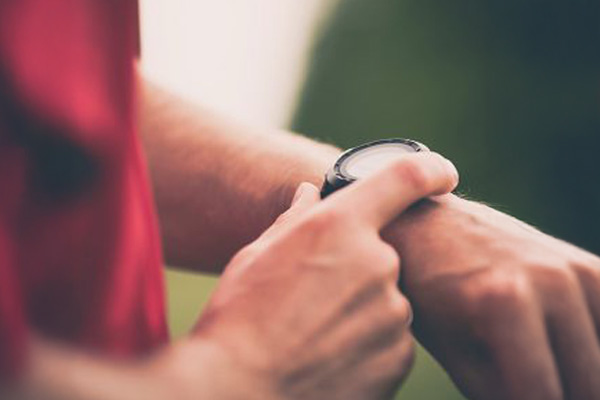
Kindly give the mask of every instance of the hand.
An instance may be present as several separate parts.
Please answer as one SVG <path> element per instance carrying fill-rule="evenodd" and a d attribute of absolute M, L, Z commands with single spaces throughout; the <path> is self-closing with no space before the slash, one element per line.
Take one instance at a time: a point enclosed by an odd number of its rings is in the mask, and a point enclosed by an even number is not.
<path fill-rule="evenodd" d="M 404 215 L 386 234 L 403 255 L 402 285 L 415 310 L 415 334 L 447 370 L 460 389 L 471 399 L 549 400 L 558 399 L 592 400 L 600 398 L 600 258 L 547 235 L 513 218 L 487 207 L 451 196 L 447 196 Z"/>
<path fill-rule="evenodd" d="M 296 399 L 377 399 L 391 397 L 412 363 L 413 344 L 409 329 L 411 317 L 410 305 L 397 289 L 399 259 L 395 250 L 381 239 L 379 230 L 414 202 L 426 196 L 448 192 L 456 186 L 458 176 L 453 166 L 439 155 L 431 153 L 407 156 L 374 175 L 320 201 L 318 191 L 313 185 L 301 185 L 291 208 L 256 241 L 237 254 L 227 267 L 215 293 L 197 325 L 194 339 L 200 338 L 203 343 L 211 343 L 228 359 L 221 375 L 229 377 L 225 394 L 221 393 L 219 398 Z"/>

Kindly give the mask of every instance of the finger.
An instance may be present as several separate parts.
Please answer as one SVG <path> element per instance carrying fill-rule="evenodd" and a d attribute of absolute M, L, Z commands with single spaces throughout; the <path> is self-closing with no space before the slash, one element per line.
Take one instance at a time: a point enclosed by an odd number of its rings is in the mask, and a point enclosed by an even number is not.
<path fill-rule="evenodd" d="M 588 259 L 583 262 L 576 270 L 580 283 L 585 293 L 586 301 L 595 326 L 597 339 L 600 340 L 600 258 L 590 255 Z"/>
<path fill-rule="evenodd" d="M 287 214 L 301 213 L 309 209 L 320 201 L 320 197 L 318 188 L 312 184 L 307 182 L 302 182 L 298 187 L 292 200 L 290 207 L 286 213 Z"/>
<path fill-rule="evenodd" d="M 500 300 L 501 306 L 496 308 L 490 318 L 486 333 L 489 337 L 488 342 L 495 372 L 492 376 L 488 377 L 497 393 L 502 393 L 499 398 L 518 400 L 546 400 L 563 399 L 559 375 L 551 349 L 542 312 L 532 298 L 527 295 L 505 296 L 501 293 L 495 300 Z"/>
<path fill-rule="evenodd" d="M 373 379 L 373 384 L 365 386 L 366 391 L 356 398 L 373 399 L 389 399 L 393 398 L 402 383 L 408 375 L 412 368 L 415 358 L 415 342 L 410 332 L 404 332 L 391 346 L 378 353 L 372 358 L 365 358 L 363 364 L 364 368 L 359 369 L 361 376 L 355 377 L 363 381 Z"/>
<path fill-rule="evenodd" d="M 554 290 L 548 290 L 545 294 L 545 300 L 549 335 L 562 381 L 566 399 L 595 399 L 600 398 L 600 350 L 594 324 L 589 312 L 584 295 L 575 277 L 570 278 L 567 273 L 551 286 Z"/>
<path fill-rule="evenodd" d="M 313 185 L 307 182 L 303 182 L 298 187 L 293 198 L 289 209 L 278 217 L 268 230 L 264 232 L 263 237 L 267 236 L 278 230 L 284 225 L 286 225 L 295 220 L 312 208 L 320 202 L 320 197 L 319 190 Z"/>
<path fill-rule="evenodd" d="M 323 326 L 324 330 L 336 330 L 337 334 L 330 336 L 343 346 L 353 350 L 347 353 L 348 360 L 356 362 L 366 354 L 388 347 L 397 341 L 399 337 L 408 333 L 412 319 L 412 309 L 409 302 L 393 285 L 385 286 L 375 284 L 369 287 L 361 288 L 359 292 L 352 291 L 350 299 L 340 311 L 329 321 Z"/>
<path fill-rule="evenodd" d="M 475 400 L 480 399 L 493 400 L 497 399 L 499 394 L 492 390 L 499 385 L 493 383 L 492 379 L 495 375 L 492 370 L 488 347 L 475 332 L 479 329 L 473 328 L 475 318 L 463 307 L 456 308 L 442 299 L 448 296 L 456 296 L 453 283 L 445 282 L 441 292 L 435 288 L 432 290 L 418 291 L 414 294 L 407 294 L 415 308 L 415 316 L 413 326 L 413 331 L 419 342 L 437 361 L 443 368 L 466 398 Z M 437 306 L 429 310 L 420 309 L 424 296 L 430 296 L 428 292 L 434 295 Z"/>
<path fill-rule="evenodd" d="M 423 153 L 404 155 L 372 175 L 347 187 L 329 196 L 323 203 L 328 207 L 346 210 L 351 214 L 357 215 L 379 229 L 385 226 L 412 204 L 425 197 L 447 193 L 454 189 L 458 182 L 458 173 L 452 163 L 438 154 L 429 152 Z"/>
<path fill-rule="evenodd" d="M 435 358 L 444 369 L 459 390 L 467 399 L 476 400 L 503 400 L 502 394 L 494 389 L 499 386 L 495 374 L 491 369 L 489 363 L 479 362 L 479 359 L 473 359 L 470 354 L 450 346 L 444 354 L 434 353 Z"/>

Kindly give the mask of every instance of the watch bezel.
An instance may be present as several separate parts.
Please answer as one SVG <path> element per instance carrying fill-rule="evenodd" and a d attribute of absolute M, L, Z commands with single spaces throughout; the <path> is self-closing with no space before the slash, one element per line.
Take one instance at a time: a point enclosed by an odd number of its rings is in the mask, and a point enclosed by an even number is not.
<path fill-rule="evenodd" d="M 348 185 L 357 180 L 357 178 L 348 173 L 346 173 L 342 167 L 348 159 L 357 153 L 369 148 L 392 143 L 393 144 L 401 144 L 409 146 L 416 152 L 421 152 L 430 150 L 426 146 L 412 139 L 400 138 L 389 138 L 387 139 L 381 139 L 363 144 L 349 149 L 343 152 L 336 161 L 332 168 L 327 171 L 321 193 L 322 198 Z"/>

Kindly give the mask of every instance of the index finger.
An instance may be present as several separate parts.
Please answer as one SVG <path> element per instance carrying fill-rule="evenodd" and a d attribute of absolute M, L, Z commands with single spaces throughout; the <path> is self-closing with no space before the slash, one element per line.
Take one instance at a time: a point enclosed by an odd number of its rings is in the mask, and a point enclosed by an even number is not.
<path fill-rule="evenodd" d="M 325 200 L 326 206 L 344 210 L 363 219 L 368 223 L 380 230 L 414 203 L 423 198 L 434 195 L 439 195 L 451 192 L 458 185 L 458 172 L 452 163 L 437 153 L 429 152 L 403 155 L 370 176 L 354 183 L 347 187 L 332 194 Z"/>

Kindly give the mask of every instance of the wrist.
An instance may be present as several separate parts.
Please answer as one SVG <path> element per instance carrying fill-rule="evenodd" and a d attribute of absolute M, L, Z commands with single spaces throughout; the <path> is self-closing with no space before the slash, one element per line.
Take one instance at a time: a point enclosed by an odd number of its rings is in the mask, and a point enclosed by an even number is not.
<path fill-rule="evenodd" d="M 215 341 L 208 340 L 203 337 L 185 339 L 169 348 L 152 362 L 150 375 L 161 381 L 163 386 L 168 388 L 171 394 L 170 398 L 182 399 L 233 400 L 242 399 L 255 400 L 269 400 L 274 399 L 272 387 L 270 379 L 264 371 L 256 371 L 241 363 L 226 349 Z"/>
<path fill-rule="evenodd" d="M 299 162 L 296 168 L 291 168 L 289 172 L 289 176 L 276 190 L 277 194 L 274 198 L 274 205 L 276 217 L 289 208 L 292 199 L 300 183 L 304 182 L 308 182 L 320 189 L 323 184 L 326 172 L 336 161 L 342 152 L 340 149 L 330 145 L 320 143 L 310 152 L 310 156 L 299 158 Z"/>
<path fill-rule="evenodd" d="M 108 359 L 86 353 L 82 351 L 48 342 L 39 338 L 34 338 L 31 343 L 27 370 L 19 384 L 18 391 L 20 399 L 73 400 L 97 400 L 128 399 L 161 400 L 173 398 L 172 393 L 172 388 L 154 374 L 155 369 L 150 367 L 151 363 L 145 360 L 118 362 L 113 359 Z"/>
<path fill-rule="evenodd" d="M 446 195 L 429 198 L 417 203 L 410 209 L 400 216 L 384 230 L 382 234 L 385 240 L 395 247 L 402 256 L 404 258 L 426 247 L 429 242 L 436 239 L 436 235 L 439 236 L 439 229 L 444 229 L 444 225 L 450 216 L 457 214 L 469 207 L 478 204 L 453 194 L 446 194 Z"/>

